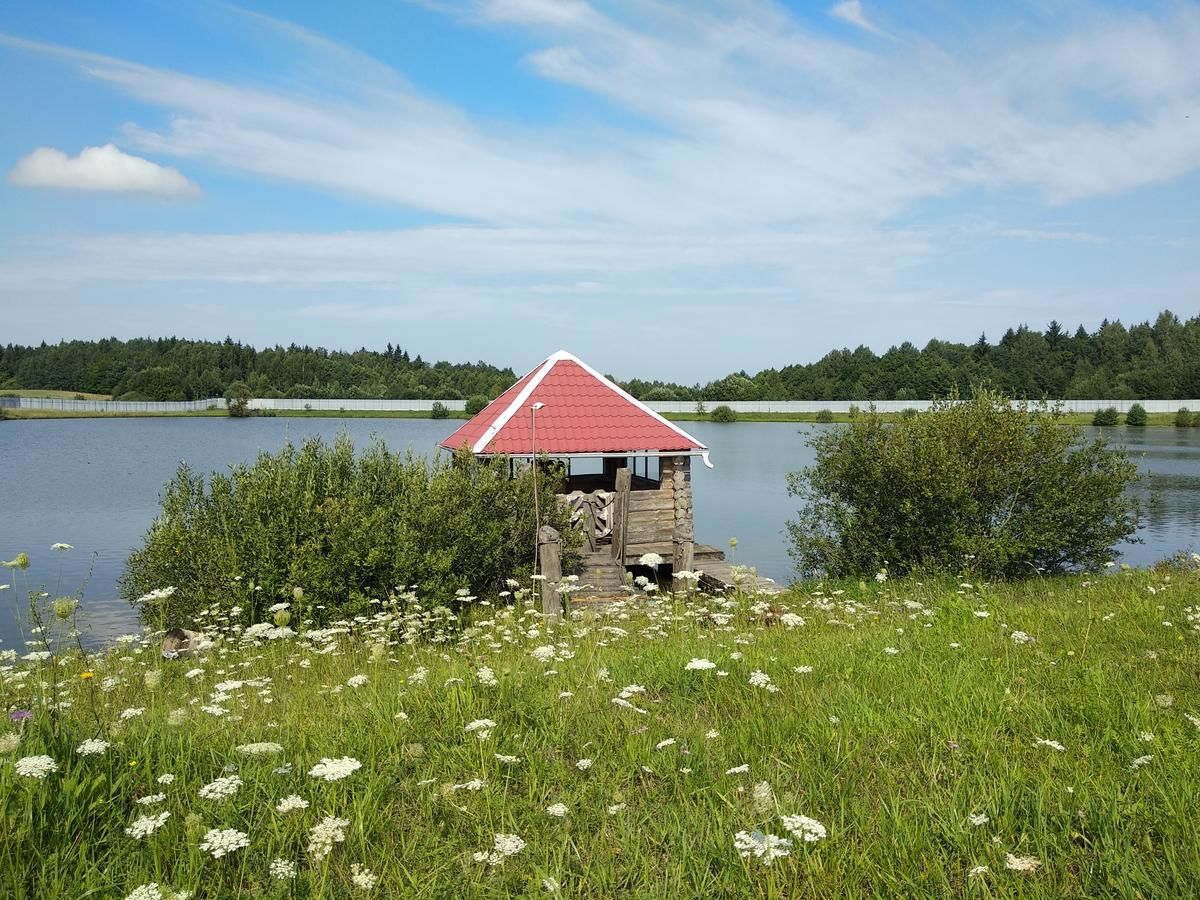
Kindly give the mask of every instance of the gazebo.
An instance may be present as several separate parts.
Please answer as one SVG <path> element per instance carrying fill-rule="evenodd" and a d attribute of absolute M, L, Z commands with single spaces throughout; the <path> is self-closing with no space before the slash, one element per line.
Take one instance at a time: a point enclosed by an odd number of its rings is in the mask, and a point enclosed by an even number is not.
<path fill-rule="evenodd" d="M 533 369 L 442 442 L 442 446 L 453 451 L 466 446 L 477 457 L 505 456 L 515 460 L 546 457 L 563 462 L 567 473 L 566 493 L 558 498 L 572 507 L 584 534 L 585 547 L 594 554 L 606 553 L 621 567 L 636 565 L 644 554 L 657 554 L 677 571 L 693 568 L 694 536 L 690 462 L 695 455 L 711 468 L 707 447 L 570 353 L 560 350 Z"/>

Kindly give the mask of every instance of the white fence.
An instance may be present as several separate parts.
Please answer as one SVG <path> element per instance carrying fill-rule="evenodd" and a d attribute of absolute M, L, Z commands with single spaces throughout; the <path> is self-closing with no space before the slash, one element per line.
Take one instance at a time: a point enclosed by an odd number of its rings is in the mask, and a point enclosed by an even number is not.
<path fill-rule="evenodd" d="M 864 411 L 872 405 L 880 412 L 900 412 L 907 409 L 926 410 L 931 406 L 931 401 L 867 400 L 848 401 L 808 400 L 802 401 L 703 401 L 704 411 L 711 412 L 716 406 L 725 405 L 740 413 L 814 413 L 825 410 L 835 413 L 848 413 L 852 406 Z M 1148 413 L 1173 413 L 1183 407 L 1192 411 L 1200 410 L 1200 400 L 1193 399 L 1175 400 L 1073 400 L 1051 401 L 1060 404 L 1066 412 L 1092 413 L 1112 406 L 1124 414 L 1133 403 L 1140 402 Z M 696 412 L 697 401 L 659 401 L 646 404 L 660 413 Z"/>
<path fill-rule="evenodd" d="M 80 412 L 121 413 L 184 413 L 226 408 L 226 402 L 223 398 L 189 401 L 169 401 L 165 402 L 145 401 L 111 401 L 26 397 L 8 397 L 0 396 L 0 407 L 12 408 L 39 409 Z"/>
<path fill-rule="evenodd" d="M 0 396 L 0 407 L 107 413 L 183 413 L 226 408 L 224 398 L 189 401 L 158 402 L 77 400 L 46 398 Z M 465 409 L 464 400 L 378 399 L 296 399 L 260 398 L 249 401 L 249 408 L 259 410 L 365 411 L 430 412 L 434 403 L 441 403 L 450 411 L 459 412 Z M 817 401 L 704 401 L 704 409 L 708 412 L 720 405 L 725 405 L 740 413 L 814 413 L 825 410 L 835 413 L 848 413 L 852 406 L 864 411 L 873 404 L 879 412 L 899 412 L 907 409 L 926 410 L 931 401 L 878 400 L 874 401 Z M 1177 400 L 1056 400 L 1066 412 L 1090 413 L 1112 407 L 1125 414 L 1133 403 L 1140 402 L 1149 413 L 1172 413 L 1182 408 L 1200 412 L 1200 399 L 1181 399 Z M 696 412 L 696 401 L 657 401 L 646 404 L 660 413 Z"/>

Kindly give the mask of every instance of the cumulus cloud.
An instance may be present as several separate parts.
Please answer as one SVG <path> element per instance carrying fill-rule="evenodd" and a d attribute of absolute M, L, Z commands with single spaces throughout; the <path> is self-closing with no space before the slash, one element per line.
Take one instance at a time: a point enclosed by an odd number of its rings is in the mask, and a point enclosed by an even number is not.
<path fill-rule="evenodd" d="M 192 198 L 199 195 L 199 188 L 173 167 L 161 166 L 146 159 L 125 153 L 111 143 L 100 147 L 86 147 L 74 158 L 52 147 L 40 147 L 18 161 L 7 177 L 8 183 L 19 186 L 90 191 L 146 193 L 172 199 Z"/>

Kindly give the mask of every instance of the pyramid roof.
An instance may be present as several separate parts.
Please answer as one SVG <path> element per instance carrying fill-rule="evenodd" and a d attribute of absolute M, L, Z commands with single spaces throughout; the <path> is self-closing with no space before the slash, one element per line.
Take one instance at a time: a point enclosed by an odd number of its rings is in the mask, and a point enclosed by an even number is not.
<path fill-rule="evenodd" d="M 559 351 L 533 369 L 442 442 L 443 447 L 454 450 L 466 445 L 475 455 L 550 456 L 701 455 L 708 465 L 707 447 L 567 351 Z"/>

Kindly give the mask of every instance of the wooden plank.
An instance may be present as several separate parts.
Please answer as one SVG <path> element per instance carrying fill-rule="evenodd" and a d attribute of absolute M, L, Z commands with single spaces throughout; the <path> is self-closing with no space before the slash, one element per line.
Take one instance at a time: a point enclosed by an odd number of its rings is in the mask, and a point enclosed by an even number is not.
<path fill-rule="evenodd" d="M 630 510 L 635 511 L 665 510 L 674 511 L 674 498 L 670 492 L 662 491 L 633 491 L 630 495 Z"/>

